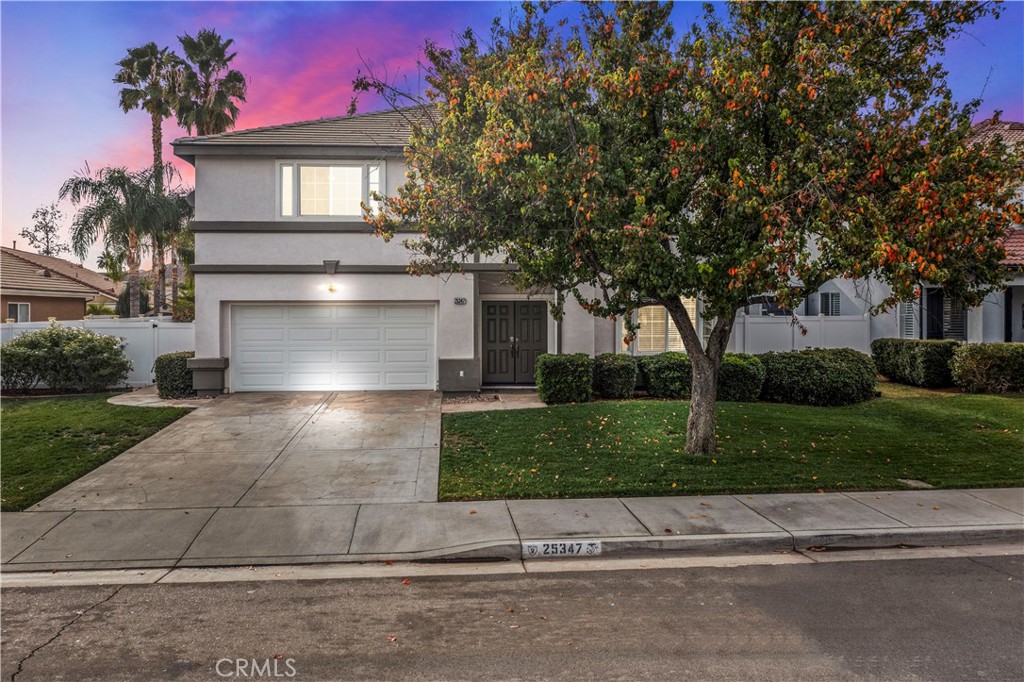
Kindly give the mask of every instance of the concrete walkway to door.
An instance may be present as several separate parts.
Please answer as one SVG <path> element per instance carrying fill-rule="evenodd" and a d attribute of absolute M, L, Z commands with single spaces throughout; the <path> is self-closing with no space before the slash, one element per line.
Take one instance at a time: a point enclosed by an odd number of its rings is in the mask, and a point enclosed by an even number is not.
<path fill-rule="evenodd" d="M 158 509 L 324 505 L 436 501 L 440 432 L 440 395 L 430 392 L 351 392 L 343 393 L 259 393 L 237 394 L 209 403 L 34 506 L 31 511 Z"/>

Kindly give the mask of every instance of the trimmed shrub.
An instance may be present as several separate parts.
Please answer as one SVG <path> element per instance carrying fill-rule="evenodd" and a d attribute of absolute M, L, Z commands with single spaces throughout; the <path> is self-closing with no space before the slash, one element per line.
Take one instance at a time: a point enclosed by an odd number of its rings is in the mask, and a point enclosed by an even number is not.
<path fill-rule="evenodd" d="M 33 388 L 39 383 L 39 371 L 40 355 L 38 351 L 11 343 L 4 345 L 0 356 L 0 381 L 4 390 L 12 392 L 23 392 Z"/>
<path fill-rule="evenodd" d="M 951 365 L 953 380 L 957 386 L 968 392 L 975 393 L 991 393 L 1024 392 L 1024 343 L 979 343 L 960 345 L 955 351 Z"/>
<path fill-rule="evenodd" d="M 606 353 L 598 356 L 594 361 L 593 389 L 596 395 L 603 398 L 616 399 L 627 399 L 632 397 L 636 386 L 637 374 L 637 364 L 631 355 Z"/>
<path fill-rule="evenodd" d="M 875 395 L 876 367 L 870 356 L 851 349 L 812 349 L 802 351 L 781 353 L 771 352 L 759 356 L 765 370 L 765 377 L 760 396 L 762 400 L 784 403 L 829 406 L 853 404 L 867 400 Z"/>
<path fill-rule="evenodd" d="M 197 394 L 193 388 L 192 372 L 187 366 L 187 361 L 195 355 L 194 351 L 182 351 L 157 356 L 154 365 L 154 370 L 159 398 L 184 398 L 193 397 Z"/>
<path fill-rule="evenodd" d="M 717 395 L 717 399 L 721 401 L 744 402 L 758 401 L 765 378 L 765 368 L 762 362 L 755 355 L 743 354 L 726 354 L 723 358 L 719 371 Z"/>
<path fill-rule="evenodd" d="M 42 382 L 55 391 L 80 392 L 96 392 L 111 387 L 123 385 L 132 369 L 132 363 L 124 355 L 124 341 L 119 337 L 103 335 L 90 330 L 74 327 L 62 326 L 55 322 L 47 328 L 23 334 L 11 340 L 4 348 L 4 363 L 6 364 L 8 352 L 13 349 L 13 358 L 24 360 L 21 371 L 35 373 L 31 385 Z"/>
<path fill-rule="evenodd" d="M 871 351 L 879 373 L 894 382 L 930 388 L 940 388 L 952 386 L 953 380 L 950 365 L 954 353 L 961 343 L 957 341 L 947 340 L 925 340 L 886 338 L 874 340 L 871 344 Z"/>
<path fill-rule="evenodd" d="M 640 364 L 647 377 L 647 391 L 652 397 L 672 399 L 686 399 L 690 397 L 692 388 L 692 372 L 690 360 L 686 354 L 678 352 L 668 352 L 653 356 L 642 356 Z M 717 399 L 721 401 L 736 401 L 743 402 L 756 401 L 760 394 L 765 372 L 764 367 L 758 357 L 753 355 L 727 353 L 723 358 L 719 371 Z"/>
<path fill-rule="evenodd" d="M 689 358 L 686 354 L 679 352 L 667 352 L 656 355 L 650 356 L 643 356 L 640 361 L 646 379 L 647 389 L 650 396 L 658 398 L 673 399 L 684 399 L 689 397 L 691 389 L 691 367 Z"/>
<path fill-rule="evenodd" d="M 593 390 L 593 360 L 583 352 L 569 355 L 544 354 L 538 357 L 534 368 L 539 398 L 547 404 L 588 402 L 591 398 Z"/>

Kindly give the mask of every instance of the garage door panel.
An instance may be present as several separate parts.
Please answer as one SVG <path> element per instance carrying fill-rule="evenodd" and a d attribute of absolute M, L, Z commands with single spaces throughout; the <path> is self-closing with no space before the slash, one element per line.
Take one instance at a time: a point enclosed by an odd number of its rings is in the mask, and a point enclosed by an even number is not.
<path fill-rule="evenodd" d="M 285 377 L 284 373 L 270 373 L 248 372 L 238 373 L 239 390 L 286 390 Z"/>
<path fill-rule="evenodd" d="M 258 306 L 256 307 L 245 307 L 239 308 L 234 311 L 234 319 L 242 321 L 255 320 L 284 320 L 286 312 L 283 307 Z"/>
<path fill-rule="evenodd" d="M 323 364 L 329 367 L 334 360 L 334 353 L 327 348 L 322 350 L 292 350 L 287 353 L 287 361 L 294 364 L 303 364 L 318 363 Z"/>
<path fill-rule="evenodd" d="M 287 309 L 287 319 L 298 321 L 315 320 L 328 320 L 334 318 L 334 309 L 330 307 L 320 306 L 289 306 Z"/>
<path fill-rule="evenodd" d="M 434 307 L 422 305 L 368 305 L 343 304 L 318 306 L 304 305 L 236 306 L 232 309 L 233 349 L 231 363 L 235 391 L 300 390 L 434 389 L 436 385 L 436 355 L 434 341 Z"/>
<path fill-rule="evenodd" d="M 239 329 L 237 339 L 241 342 L 266 342 L 279 343 L 284 341 L 286 329 L 269 327 L 258 326 L 256 327 L 244 327 Z"/>
<path fill-rule="evenodd" d="M 424 328 L 418 327 L 403 328 L 389 327 L 385 329 L 385 339 L 388 341 L 417 341 L 426 342 L 428 339 L 428 330 Z"/>
<path fill-rule="evenodd" d="M 427 349 L 387 349 L 384 354 L 384 361 L 389 364 L 394 363 L 415 363 L 424 364 L 429 361 Z"/>
<path fill-rule="evenodd" d="M 246 365 L 275 364 L 280 364 L 285 361 L 286 353 L 282 350 L 248 350 L 239 352 L 238 361 Z"/>
<path fill-rule="evenodd" d="M 288 329 L 288 340 L 292 342 L 329 342 L 333 340 L 334 336 L 334 330 L 330 327 L 318 327 L 296 326 Z"/>

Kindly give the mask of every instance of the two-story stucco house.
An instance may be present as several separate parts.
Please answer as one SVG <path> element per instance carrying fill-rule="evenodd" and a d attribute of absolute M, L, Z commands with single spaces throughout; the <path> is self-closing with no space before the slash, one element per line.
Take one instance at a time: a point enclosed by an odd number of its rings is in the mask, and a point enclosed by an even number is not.
<path fill-rule="evenodd" d="M 375 191 L 391 194 L 406 181 L 403 149 L 409 135 L 408 112 L 385 111 L 175 140 L 175 153 L 195 166 L 196 308 L 196 358 L 191 361 L 196 388 L 207 395 L 224 391 L 409 390 L 472 391 L 487 385 L 533 384 L 535 359 L 542 353 L 651 353 L 682 349 L 682 341 L 661 306 L 648 306 L 638 311 L 641 332 L 632 344 L 623 344 L 621 327 L 610 320 L 594 318 L 570 299 L 561 323 L 549 316 L 550 293 L 526 295 L 504 284 L 504 265 L 481 257 L 465 264 L 463 272 L 430 278 L 407 275 L 410 254 L 399 237 L 386 244 L 362 219 L 360 205 Z M 926 288 L 922 302 L 871 318 L 868 308 L 887 293 L 881 286 L 836 279 L 810 295 L 795 312 L 802 325 L 794 326 L 788 312 L 775 309 L 769 296 L 741 311 L 729 349 L 745 353 L 819 346 L 847 346 L 866 351 L 871 339 L 885 336 L 962 338 L 968 341 L 1021 339 L 1019 263 L 1008 262 L 1011 289 L 994 294 L 984 307 L 964 312 L 942 301 L 941 290 Z M 685 301 L 701 327 L 699 301 Z"/>
<path fill-rule="evenodd" d="M 468 262 L 464 273 L 418 278 L 406 273 L 409 256 L 400 237 L 386 244 L 361 220 L 360 201 L 368 201 L 371 190 L 392 193 L 406 180 L 403 151 L 410 129 L 405 114 L 388 111 L 175 140 L 175 154 L 195 165 L 196 311 L 196 359 L 192 361 L 197 388 L 205 392 L 236 391 L 405 389 L 476 390 L 483 384 L 530 384 L 536 357 L 544 352 L 610 352 L 615 350 L 615 324 L 593 318 L 572 301 L 561 324 L 554 321 L 547 310 L 548 295 L 525 296 L 504 285 L 501 263 Z"/>

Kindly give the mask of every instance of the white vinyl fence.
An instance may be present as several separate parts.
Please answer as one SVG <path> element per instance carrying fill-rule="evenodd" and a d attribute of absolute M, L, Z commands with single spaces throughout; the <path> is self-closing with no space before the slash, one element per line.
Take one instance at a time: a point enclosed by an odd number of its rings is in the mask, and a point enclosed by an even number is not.
<path fill-rule="evenodd" d="M 731 352 L 757 354 L 772 351 L 785 352 L 810 348 L 850 348 L 870 354 L 870 319 L 868 315 L 837 316 L 797 316 L 797 324 L 788 316 L 771 316 L 747 315 L 741 312 L 737 316 L 727 350 Z"/>
<path fill-rule="evenodd" d="M 128 385 L 134 387 L 147 386 L 155 383 L 153 368 L 156 357 L 165 353 L 195 350 L 195 323 L 175 322 L 158 318 L 136 318 L 132 319 L 92 319 L 58 322 L 62 326 L 84 328 L 103 334 L 122 338 L 125 342 L 125 353 L 134 366 L 127 380 Z M 0 323 L 0 342 L 5 343 L 21 334 L 49 327 L 50 322 L 30 322 L 26 323 Z"/>

